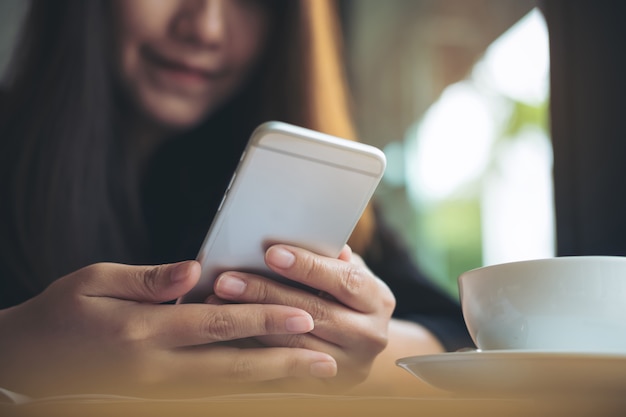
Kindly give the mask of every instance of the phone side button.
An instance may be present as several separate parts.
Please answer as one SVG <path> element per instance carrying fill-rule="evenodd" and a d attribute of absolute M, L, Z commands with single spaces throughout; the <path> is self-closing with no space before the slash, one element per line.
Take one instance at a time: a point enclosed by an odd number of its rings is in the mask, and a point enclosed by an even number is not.
<path fill-rule="evenodd" d="M 226 195 L 225 194 L 221 201 L 217 210 L 217 212 L 221 211 L 223 205 L 226 199 Z"/>
<path fill-rule="evenodd" d="M 236 171 L 231 178 L 226 190 L 226 192 L 230 189 L 234 181 L 236 176 L 237 176 L 237 175 Z"/>

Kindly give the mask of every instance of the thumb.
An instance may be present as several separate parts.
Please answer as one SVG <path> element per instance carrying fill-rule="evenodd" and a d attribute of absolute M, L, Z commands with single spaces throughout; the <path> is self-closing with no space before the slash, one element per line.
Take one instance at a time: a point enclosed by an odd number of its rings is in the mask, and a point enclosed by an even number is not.
<path fill-rule="evenodd" d="M 196 261 L 185 261 L 177 263 L 152 266 L 135 266 L 119 264 L 98 264 L 87 267 L 92 269 L 85 287 L 91 296 L 108 297 L 143 302 L 159 303 L 173 300 L 185 294 L 195 285 L 199 278 L 201 270 L 200 264 Z"/>

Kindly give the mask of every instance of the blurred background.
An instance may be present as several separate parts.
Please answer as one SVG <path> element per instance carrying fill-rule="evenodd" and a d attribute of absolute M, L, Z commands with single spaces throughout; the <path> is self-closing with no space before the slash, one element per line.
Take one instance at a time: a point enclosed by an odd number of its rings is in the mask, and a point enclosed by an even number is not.
<path fill-rule="evenodd" d="M 357 127 L 361 140 L 383 149 L 389 160 L 388 170 L 377 192 L 388 221 L 401 233 L 421 267 L 446 291 L 457 295 L 457 277 L 462 271 L 493 263 L 553 256 L 555 252 L 551 141 L 548 135 L 549 71 L 548 35 L 544 18 L 533 0 L 339 0 L 343 23 L 347 69 L 352 90 Z M 6 67 L 27 2 L 23 0 L 0 0 L 0 75 Z"/>
<path fill-rule="evenodd" d="M 378 193 L 388 220 L 405 238 L 423 269 L 450 293 L 457 295 L 457 277 L 461 272 L 487 264 L 553 256 L 555 252 L 551 143 L 548 135 L 549 65 L 548 35 L 545 21 L 534 0 L 342 0 L 348 71 L 352 85 L 356 118 L 361 139 L 383 149 L 389 160 L 388 170 Z"/>

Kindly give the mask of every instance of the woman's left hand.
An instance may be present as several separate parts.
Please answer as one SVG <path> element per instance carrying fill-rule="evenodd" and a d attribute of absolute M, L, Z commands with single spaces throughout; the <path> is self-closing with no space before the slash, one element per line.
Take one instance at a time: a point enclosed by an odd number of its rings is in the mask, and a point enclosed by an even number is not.
<path fill-rule="evenodd" d="M 274 346 L 300 347 L 327 353 L 334 357 L 338 365 L 337 377 L 327 381 L 319 381 L 322 386 L 350 388 L 366 379 L 375 358 L 386 347 L 388 340 L 388 327 L 395 304 L 395 298 L 386 284 L 372 273 L 358 255 L 352 253 L 347 245 L 337 259 L 320 256 L 300 248 L 284 245 L 274 245 L 266 253 L 266 263 L 271 269 L 288 279 L 319 290 L 315 293 L 285 285 L 257 275 L 237 272 L 227 272 L 217 278 L 214 288 L 216 297 L 227 302 L 287 305 L 303 309 L 313 316 L 315 328 L 309 333 L 296 335 L 268 335 L 257 338 L 262 344 Z"/>

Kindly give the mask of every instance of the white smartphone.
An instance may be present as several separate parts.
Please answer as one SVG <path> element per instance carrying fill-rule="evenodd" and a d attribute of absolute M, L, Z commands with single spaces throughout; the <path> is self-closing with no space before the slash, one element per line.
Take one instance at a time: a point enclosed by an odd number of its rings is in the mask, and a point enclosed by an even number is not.
<path fill-rule="evenodd" d="M 250 272 L 279 279 L 265 264 L 264 255 L 268 247 L 277 243 L 294 245 L 325 256 L 337 257 L 351 234 L 374 192 L 385 170 L 386 160 L 383 152 L 372 146 L 336 137 L 285 123 L 272 121 L 262 124 L 253 132 L 197 257 L 202 267 L 201 277 L 197 285 L 177 302 L 203 302 L 213 291 L 213 284 L 219 274 L 226 271 Z"/>

